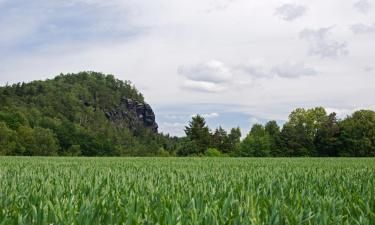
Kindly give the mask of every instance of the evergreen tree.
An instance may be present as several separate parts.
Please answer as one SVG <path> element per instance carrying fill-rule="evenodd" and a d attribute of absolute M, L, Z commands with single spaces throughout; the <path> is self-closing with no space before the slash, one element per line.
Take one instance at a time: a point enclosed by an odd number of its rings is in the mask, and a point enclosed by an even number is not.
<path fill-rule="evenodd" d="M 200 154 L 204 154 L 205 151 L 209 148 L 211 143 L 210 144 L 211 135 L 208 127 L 206 124 L 205 120 L 202 116 L 198 115 L 193 117 L 188 126 L 185 127 L 185 131 L 187 138 L 191 141 L 195 142 L 195 143 L 197 147 L 197 153 Z"/>

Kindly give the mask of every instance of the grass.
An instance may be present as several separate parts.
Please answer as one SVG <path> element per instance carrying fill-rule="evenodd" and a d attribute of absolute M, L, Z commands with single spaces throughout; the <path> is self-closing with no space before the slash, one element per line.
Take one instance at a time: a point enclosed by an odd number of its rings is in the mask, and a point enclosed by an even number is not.
<path fill-rule="evenodd" d="M 34 158 L 0 157 L 0 224 L 168 224 L 351 224 L 375 224 L 375 159 L 269 159 L 201 158 Z"/>

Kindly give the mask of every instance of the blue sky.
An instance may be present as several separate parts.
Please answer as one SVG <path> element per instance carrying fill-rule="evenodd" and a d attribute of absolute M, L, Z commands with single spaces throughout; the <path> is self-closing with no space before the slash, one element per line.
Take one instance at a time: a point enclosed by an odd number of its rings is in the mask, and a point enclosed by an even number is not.
<path fill-rule="evenodd" d="M 375 109 L 375 0 L 298 0 L 177 0 L 114 0 L 110 1 L 94 0 L 0 0 L 0 84 L 51 78 L 57 74 L 90 70 L 114 74 L 120 79 L 132 81 L 145 96 L 156 112 L 161 131 L 182 136 L 184 127 L 193 114 L 203 114 L 212 128 L 222 125 L 227 129 L 239 125 L 245 134 L 254 123 L 263 123 L 269 120 L 285 121 L 290 111 L 298 107 L 324 106 L 329 111 L 336 111 L 342 118 L 359 108 Z"/>

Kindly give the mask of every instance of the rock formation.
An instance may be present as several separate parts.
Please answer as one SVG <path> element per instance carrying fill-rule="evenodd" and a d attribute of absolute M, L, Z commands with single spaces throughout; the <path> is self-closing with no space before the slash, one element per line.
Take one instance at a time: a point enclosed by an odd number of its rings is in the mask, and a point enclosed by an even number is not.
<path fill-rule="evenodd" d="M 134 131 L 140 128 L 140 127 L 144 127 L 151 130 L 156 133 L 158 132 L 158 125 L 155 120 L 155 115 L 152 109 L 149 104 L 143 103 L 138 101 L 123 97 L 119 105 L 113 109 L 109 111 L 105 112 L 106 117 L 117 126 L 124 128 L 126 127 Z"/>

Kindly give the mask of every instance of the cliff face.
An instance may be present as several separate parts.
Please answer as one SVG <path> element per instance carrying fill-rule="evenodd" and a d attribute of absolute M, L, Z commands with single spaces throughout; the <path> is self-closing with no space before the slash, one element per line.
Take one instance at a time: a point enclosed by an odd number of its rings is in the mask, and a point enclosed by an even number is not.
<path fill-rule="evenodd" d="M 155 115 L 150 105 L 148 104 L 124 97 L 123 97 L 119 105 L 113 109 L 109 111 L 105 112 L 106 117 L 118 127 L 123 128 L 128 128 L 133 131 L 139 129 L 140 127 L 144 127 L 151 130 L 156 133 L 158 132 L 158 125 L 155 120 Z"/>

